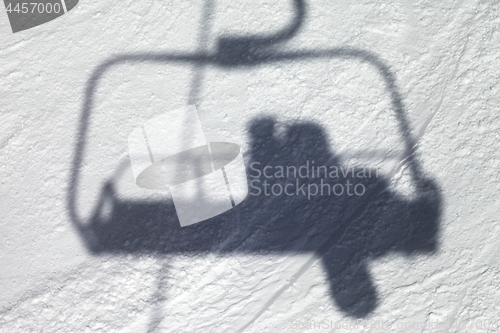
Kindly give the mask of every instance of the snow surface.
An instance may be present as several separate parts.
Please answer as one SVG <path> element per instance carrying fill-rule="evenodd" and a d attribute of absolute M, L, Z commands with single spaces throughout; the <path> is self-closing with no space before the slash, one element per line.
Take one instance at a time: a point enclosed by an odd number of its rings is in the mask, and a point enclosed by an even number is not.
<path fill-rule="evenodd" d="M 5 12 L 0 22 L 1 49 L 0 196 L 0 332 L 386 332 L 491 332 L 500 330 L 499 187 L 499 114 L 500 22 L 498 1 L 307 1 L 105 1 L 82 1 L 69 13 L 48 23 L 13 35 Z M 208 140 L 236 142 L 244 149 L 247 168 L 251 162 L 301 164 L 308 160 L 379 168 L 382 178 L 366 184 L 367 194 L 359 197 L 250 197 L 222 217 L 180 229 L 168 192 L 143 191 L 134 185 L 125 142 L 130 131 L 148 118 L 195 102 Z M 120 221 L 127 221 L 129 230 L 120 230 Z"/>

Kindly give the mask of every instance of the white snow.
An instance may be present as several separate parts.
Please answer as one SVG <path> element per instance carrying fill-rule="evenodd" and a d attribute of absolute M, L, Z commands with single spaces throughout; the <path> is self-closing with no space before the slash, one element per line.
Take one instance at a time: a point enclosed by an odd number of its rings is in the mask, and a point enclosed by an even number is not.
<path fill-rule="evenodd" d="M 402 138 L 391 94 L 379 69 L 370 61 L 336 56 L 292 59 L 249 66 L 174 61 L 169 55 L 217 54 L 222 38 L 266 36 L 285 28 L 297 15 L 296 1 L 108 1 L 82 0 L 72 11 L 46 24 L 13 35 L 6 13 L 0 16 L 0 115 L 0 332 L 374 332 L 491 332 L 500 330 L 500 222 L 500 129 L 499 114 L 500 22 L 498 1 L 325 1 L 306 1 L 303 21 L 295 35 L 262 51 L 277 54 L 332 50 L 360 50 L 381 60 L 393 74 L 417 149 L 415 159 L 426 176 L 436 181 L 442 200 L 435 252 L 382 251 L 381 255 L 367 245 L 379 240 L 384 248 L 383 229 L 369 216 L 377 216 L 386 221 L 398 220 L 407 213 L 401 203 L 417 198 L 409 161 L 401 162 L 408 137 Z M 326 218 L 339 204 L 304 212 L 294 202 L 271 198 L 251 218 L 235 209 L 231 216 L 254 227 L 237 251 L 223 251 L 240 237 L 237 230 L 207 229 L 217 246 L 213 251 L 173 251 L 162 254 L 144 251 L 92 252 L 74 221 L 88 222 L 102 198 L 106 181 L 113 181 L 119 203 L 161 206 L 172 204 L 168 192 L 143 190 L 134 185 L 127 152 L 127 137 L 134 128 L 155 115 L 195 102 L 208 140 L 234 142 L 244 149 L 247 164 L 252 161 L 252 120 L 275 118 L 277 139 L 285 139 L 293 125 L 315 124 L 323 128 L 329 152 L 336 153 L 341 162 L 376 167 L 391 181 L 387 192 L 361 198 L 336 220 L 346 227 L 332 234 L 336 240 L 325 257 L 350 259 L 334 278 L 339 295 L 331 297 L 329 268 L 315 251 L 251 251 L 256 240 L 285 219 L 307 222 Z M 364 316 L 353 315 L 357 308 L 342 307 L 342 292 L 357 279 L 358 267 L 366 267 L 377 295 L 377 304 Z M 181 239 L 191 243 L 181 248 L 203 248 L 205 238 Z M 81 156 L 77 185 L 72 187 L 75 155 Z M 85 109 L 89 112 L 87 131 L 80 132 Z M 68 202 L 73 188 L 76 192 L 74 213 Z M 86 141 L 82 152 L 77 144 L 82 137 Z M 304 238 L 313 237 L 304 227 Z M 155 250 L 164 245 L 150 244 Z"/>

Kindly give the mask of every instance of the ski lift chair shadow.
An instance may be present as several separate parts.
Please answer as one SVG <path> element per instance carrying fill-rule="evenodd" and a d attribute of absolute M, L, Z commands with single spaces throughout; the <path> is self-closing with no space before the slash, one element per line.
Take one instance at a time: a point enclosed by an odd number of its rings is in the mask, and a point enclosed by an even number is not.
<path fill-rule="evenodd" d="M 379 301 L 375 287 L 367 267 L 368 261 L 392 253 L 409 255 L 434 253 L 438 246 L 441 193 L 436 183 L 422 170 L 416 151 L 417 143 L 413 135 L 393 73 L 381 58 L 368 51 L 347 47 L 282 52 L 270 46 L 290 38 L 297 32 L 304 18 L 304 2 L 295 0 L 296 17 L 287 28 L 273 36 L 222 37 L 216 52 L 127 54 L 114 57 L 96 68 L 87 83 L 68 194 L 68 209 L 72 221 L 89 251 L 95 255 L 107 254 L 158 255 L 189 253 L 280 254 L 287 256 L 299 253 L 312 253 L 320 257 L 328 277 L 332 298 L 341 310 L 354 317 L 365 317 L 374 310 Z M 369 64 L 376 69 L 391 101 L 392 112 L 396 114 L 404 147 L 405 166 L 409 168 L 416 190 L 415 198 L 409 199 L 389 190 L 390 179 L 385 175 L 375 178 L 357 179 L 350 174 L 341 181 L 361 182 L 366 189 L 362 200 L 357 196 L 319 196 L 310 200 L 303 196 L 249 196 L 233 209 L 203 222 L 181 228 L 172 202 L 163 203 L 121 200 L 115 195 L 114 179 L 105 180 L 98 203 L 89 219 L 82 219 L 77 212 L 77 196 L 94 98 L 96 87 L 105 72 L 116 65 L 145 63 L 188 64 L 195 66 L 210 64 L 228 70 L 239 68 L 251 69 L 263 65 L 305 61 L 312 59 L 342 59 Z M 250 164 L 301 166 L 305 160 L 314 160 L 319 165 L 341 165 L 341 157 L 330 149 L 324 128 L 314 122 L 300 122 L 290 125 L 283 136 L 276 137 L 277 118 L 262 117 L 254 119 L 249 125 L 250 151 L 246 163 L 248 174 L 252 172 L 249 168 Z M 302 181 L 306 186 L 320 180 L 307 179 Z M 329 179 L 331 187 L 339 184 L 340 180 Z M 106 205 L 112 209 L 107 215 L 101 212 Z M 120 177 L 120 166 L 115 177 Z M 271 180 L 270 185 L 281 182 Z"/>

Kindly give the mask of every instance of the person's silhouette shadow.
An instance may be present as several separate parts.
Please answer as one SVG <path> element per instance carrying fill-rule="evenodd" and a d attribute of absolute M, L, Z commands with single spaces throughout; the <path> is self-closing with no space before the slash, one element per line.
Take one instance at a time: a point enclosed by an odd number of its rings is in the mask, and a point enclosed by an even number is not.
<path fill-rule="evenodd" d="M 250 194 L 243 202 L 225 213 L 200 223 L 181 228 L 172 202 L 156 203 L 125 201 L 117 198 L 112 179 L 103 186 L 101 197 L 89 222 L 77 225 L 89 250 L 95 254 L 107 253 L 140 254 L 144 253 L 167 254 L 198 252 L 273 254 L 316 253 L 321 259 L 328 276 L 332 297 L 341 310 L 354 317 L 364 317 L 376 307 L 378 300 L 376 290 L 367 267 L 367 261 L 394 252 L 407 254 L 430 253 L 437 249 L 441 199 L 440 192 L 434 182 L 428 179 L 417 179 L 415 199 L 404 198 L 388 188 L 388 179 L 372 170 L 342 166 L 339 158 L 332 153 L 328 146 L 324 130 L 316 124 L 309 122 L 291 125 L 284 131 L 277 133 L 275 120 L 271 118 L 259 118 L 250 123 L 251 147 L 246 163 Z M 315 167 L 327 166 L 328 175 L 321 169 L 312 176 L 311 169 L 313 162 Z M 299 175 L 299 167 L 309 164 L 309 178 L 304 177 L 305 169 Z M 332 177 L 336 166 L 339 178 Z M 284 168 L 284 175 L 280 174 L 278 165 Z M 317 193 L 308 197 L 317 187 Z M 350 191 L 345 185 L 350 182 Z"/>

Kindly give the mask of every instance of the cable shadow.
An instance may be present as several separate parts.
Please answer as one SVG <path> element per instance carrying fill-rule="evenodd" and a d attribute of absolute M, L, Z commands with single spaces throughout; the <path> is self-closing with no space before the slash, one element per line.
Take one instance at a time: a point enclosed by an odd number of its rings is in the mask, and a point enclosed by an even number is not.
<path fill-rule="evenodd" d="M 417 158 L 416 139 L 412 134 L 395 77 L 388 66 L 380 57 L 368 51 L 348 47 L 282 52 L 275 48 L 276 43 L 285 41 L 296 34 L 304 19 L 304 1 L 295 0 L 296 16 L 288 27 L 272 36 L 220 37 L 216 52 L 172 53 L 141 53 L 118 55 L 104 62 L 94 70 L 86 85 L 67 197 L 68 215 L 92 254 L 128 254 L 225 253 L 272 254 L 316 253 L 322 261 L 329 280 L 332 298 L 341 310 L 352 317 L 365 317 L 375 309 L 378 303 L 378 296 L 367 266 L 370 260 L 393 253 L 408 255 L 435 252 L 438 246 L 442 195 L 436 183 L 423 172 Z M 146 63 L 191 64 L 195 66 L 211 65 L 229 70 L 237 68 L 251 69 L 264 64 L 299 62 L 314 59 L 342 59 L 369 64 L 376 68 L 391 100 L 392 111 L 396 114 L 404 146 L 404 159 L 417 189 L 415 198 L 409 199 L 391 191 L 388 186 L 391 179 L 384 177 L 356 177 L 363 169 L 358 167 L 344 177 L 295 178 L 290 184 L 298 188 L 322 187 L 326 182 L 331 188 L 348 183 L 362 184 L 365 191 L 362 195 L 337 194 L 319 195 L 309 198 L 300 191 L 297 195 L 266 195 L 263 187 L 260 195 L 254 195 L 257 190 L 251 186 L 249 196 L 241 204 L 221 215 L 181 229 L 172 202 L 163 203 L 119 200 L 116 195 L 113 179 L 108 179 L 103 186 L 98 204 L 89 220 L 82 219 L 77 212 L 77 196 L 82 163 L 85 155 L 87 136 L 97 87 L 104 74 L 116 65 Z M 291 179 L 253 177 L 254 170 L 249 166 L 294 166 L 298 168 L 308 161 L 319 165 L 343 167 L 339 156 L 329 148 L 324 128 L 311 122 L 296 123 L 289 127 L 283 138 L 275 136 L 276 120 L 271 118 L 256 118 L 249 126 L 251 146 L 247 170 L 250 185 L 256 186 L 268 180 L 270 188 L 275 184 L 285 187 Z M 110 213 L 103 214 L 104 206 L 111 207 Z"/>

